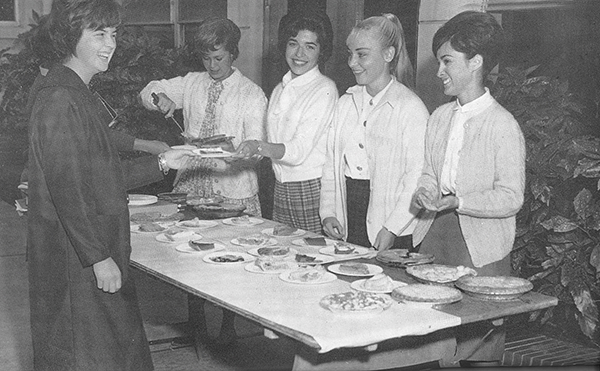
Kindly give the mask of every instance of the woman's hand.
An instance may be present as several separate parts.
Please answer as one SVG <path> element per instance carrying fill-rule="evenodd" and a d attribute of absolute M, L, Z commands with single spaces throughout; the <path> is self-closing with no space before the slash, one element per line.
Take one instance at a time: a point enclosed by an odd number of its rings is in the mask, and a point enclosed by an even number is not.
<path fill-rule="evenodd" d="M 160 112 L 164 113 L 167 118 L 172 116 L 176 108 L 176 104 L 165 94 L 163 93 L 159 93 L 155 95 L 157 95 L 159 99 L 158 98 L 158 102 L 154 102 L 154 104 L 158 109 Z"/>
<path fill-rule="evenodd" d="M 189 160 L 193 158 L 199 156 L 190 150 L 180 149 L 171 149 L 163 153 L 164 158 L 169 169 L 179 169 L 187 166 Z"/>
<path fill-rule="evenodd" d="M 153 155 L 157 155 L 161 153 L 165 152 L 171 149 L 169 145 L 164 142 L 155 140 L 146 140 L 135 138 L 133 149 L 137 151 L 141 151 L 153 154 Z"/>
<path fill-rule="evenodd" d="M 333 217 L 328 217 L 323 220 L 323 226 L 325 234 L 329 237 L 336 239 L 343 239 L 345 233 L 343 228 L 337 218 Z"/>
<path fill-rule="evenodd" d="M 259 149 L 261 142 L 257 140 L 248 140 L 241 143 L 234 154 L 233 157 L 245 159 L 248 159 L 259 154 Z"/>
<path fill-rule="evenodd" d="M 421 187 L 416 190 L 414 194 L 411 202 L 413 207 L 420 209 L 425 209 L 431 211 L 437 211 L 436 201 L 436 197 L 424 187 Z"/>
<path fill-rule="evenodd" d="M 97 287 L 105 292 L 114 293 L 121 289 L 122 283 L 122 278 L 120 269 L 111 257 L 110 257 L 102 261 L 93 264 L 93 271 L 95 275 L 97 283 Z"/>
<path fill-rule="evenodd" d="M 391 246 L 392 247 L 395 241 L 396 235 L 391 232 L 384 227 L 378 232 L 375 242 L 373 246 L 375 250 L 382 251 L 388 250 Z"/>
<path fill-rule="evenodd" d="M 437 201 L 435 206 L 436 206 L 438 212 L 441 211 L 451 209 L 455 209 L 459 207 L 459 203 L 458 199 L 459 198 L 454 195 L 443 196 L 440 200 Z"/>

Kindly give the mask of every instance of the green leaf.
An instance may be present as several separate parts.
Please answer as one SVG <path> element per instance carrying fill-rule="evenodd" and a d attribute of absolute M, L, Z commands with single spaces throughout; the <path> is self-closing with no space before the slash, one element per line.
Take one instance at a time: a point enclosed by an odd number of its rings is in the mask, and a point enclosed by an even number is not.
<path fill-rule="evenodd" d="M 552 230 L 556 232 L 562 233 L 571 231 L 579 227 L 578 225 L 567 218 L 559 215 L 551 218 L 541 223 L 544 228 L 548 230 Z"/>
<path fill-rule="evenodd" d="M 596 269 L 596 275 L 600 274 L 600 245 L 596 245 L 598 246 L 595 246 L 590 255 L 590 259 L 589 261 L 592 266 Z"/>
<path fill-rule="evenodd" d="M 590 338 L 593 338 L 598 324 L 598 308 L 592 299 L 590 291 L 586 289 L 576 293 L 572 293 L 573 299 L 576 306 L 579 311 L 578 320 L 581 329 L 584 334 Z"/>
<path fill-rule="evenodd" d="M 578 193 L 573 202 L 574 208 L 579 218 L 583 220 L 587 218 L 591 214 L 592 198 L 592 194 L 588 189 L 584 188 Z"/>

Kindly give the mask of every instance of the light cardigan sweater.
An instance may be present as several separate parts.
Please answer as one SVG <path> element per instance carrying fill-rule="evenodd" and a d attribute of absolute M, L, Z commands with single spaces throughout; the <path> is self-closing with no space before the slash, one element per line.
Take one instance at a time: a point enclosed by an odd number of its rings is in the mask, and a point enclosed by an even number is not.
<path fill-rule="evenodd" d="M 461 205 L 457 210 L 460 227 L 473 263 L 475 267 L 480 267 L 502 259 L 510 253 L 514 243 L 516 224 L 516 215 L 523 203 L 525 183 L 525 141 L 519 125 L 511 114 L 494 100 L 490 107 L 465 122 L 464 140 L 459 159 L 456 180 L 456 194 L 461 200 Z M 435 195 L 441 196 L 439 184 L 443 166 L 454 109 L 457 103 L 452 102 L 443 105 L 434 111 L 429 121 L 426 138 L 425 161 L 423 173 L 418 182 L 418 187 L 424 187 Z M 416 246 L 423 240 L 437 213 L 423 210 L 413 234 L 413 244 Z"/>
<path fill-rule="evenodd" d="M 235 68 L 233 74 L 223 80 L 224 88 L 220 95 L 216 108 L 215 118 L 217 127 L 215 134 L 224 134 L 234 137 L 232 141 L 236 148 L 242 141 L 251 139 L 262 140 L 266 138 L 265 120 L 266 116 L 267 100 L 261 88 L 242 74 Z M 208 97 L 208 87 L 213 80 L 207 72 L 191 72 L 186 75 L 166 80 L 151 81 L 140 93 L 140 98 L 144 106 L 149 109 L 156 109 L 152 102 L 151 92 L 164 93 L 176 104 L 177 109 L 183 109 L 184 123 L 186 132 L 195 138 L 198 134 L 204 118 Z M 258 185 L 257 176 L 254 168 L 255 162 L 241 160 L 240 164 L 231 165 L 226 172 L 214 172 L 212 177 L 213 181 L 213 191 L 225 197 L 237 199 L 248 198 L 258 194 Z"/>
<path fill-rule="evenodd" d="M 424 137 L 429 114 L 421 99 L 407 87 L 395 81 L 366 119 L 366 148 L 370 173 L 370 198 L 367 214 L 367 231 L 370 242 L 374 243 L 378 232 L 384 227 L 394 234 L 411 235 L 415 222 L 414 218 L 418 211 L 410 208 L 411 199 L 423 166 L 424 150 Z M 344 153 L 346 145 L 344 132 L 347 128 L 347 123 L 359 120 L 363 101 L 360 93 L 363 87 L 355 86 L 348 89 L 338 102 L 333 123 L 328 136 L 327 151 L 327 160 L 323 169 L 320 214 L 322 220 L 328 217 L 335 217 L 342 224 L 347 238 L 346 186 L 344 172 Z"/>
<path fill-rule="evenodd" d="M 282 143 L 285 147 L 284 156 L 279 160 L 272 159 L 272 165 L 275 177 L 280 183 L 302 181 L 320 178 L 326 155 L 326 140 L 327 132 L 333 118 L 333 114 L 338 98 L 338 93 L 335 83 L 329 78 L 325 76 L 316 68 L 292 79 L 289 71 L 275 88 L 271 96 L 268 109 L 267 121 L 268 141 L 272 143 Z"/>

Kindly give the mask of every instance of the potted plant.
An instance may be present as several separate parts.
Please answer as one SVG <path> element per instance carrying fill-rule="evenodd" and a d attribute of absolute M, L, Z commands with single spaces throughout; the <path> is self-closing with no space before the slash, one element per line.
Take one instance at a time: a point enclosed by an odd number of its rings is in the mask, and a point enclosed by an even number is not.
<path fill-rule="evenodd" d="M 569 90 L 568 82 L 544 76 L 530 77 L 538 66 L 527 69 L 508 68 L 500 74 L 492 89 L 493 94 L 499 102 L 511 112 L 520 124 L 526 139 L 527 150 L 525 202 L 517 217 L 517 235 L 512 256 L 513 267 L 519 276 L 528 279 L 534 283 L 536 291 L 557 297 L 560 305 L 545 312 L 539 320 L 543 323 L 570 331 L 569 326 L 576 322 L 582 333 L 596 345 L 600 345 L 598 325 L 598 302 L 600 295 L 600 146 L 598 113 L 586 109 Z"/>

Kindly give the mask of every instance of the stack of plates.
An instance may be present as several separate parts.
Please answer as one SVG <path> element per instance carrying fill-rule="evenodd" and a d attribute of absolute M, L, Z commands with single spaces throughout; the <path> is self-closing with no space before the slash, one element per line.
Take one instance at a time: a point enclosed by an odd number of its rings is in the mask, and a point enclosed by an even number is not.
<path fill-rule="evenodd" d="M 389 266 L 400 267 L 405 267 L 415 265 L 425 264 L 430 263 L 434 261 L 434 256 L 429 254 L 422 254 L 413 252 L 409 253 L 407 249 L 394 249 L 379 252 L 375 259 Z"/>

